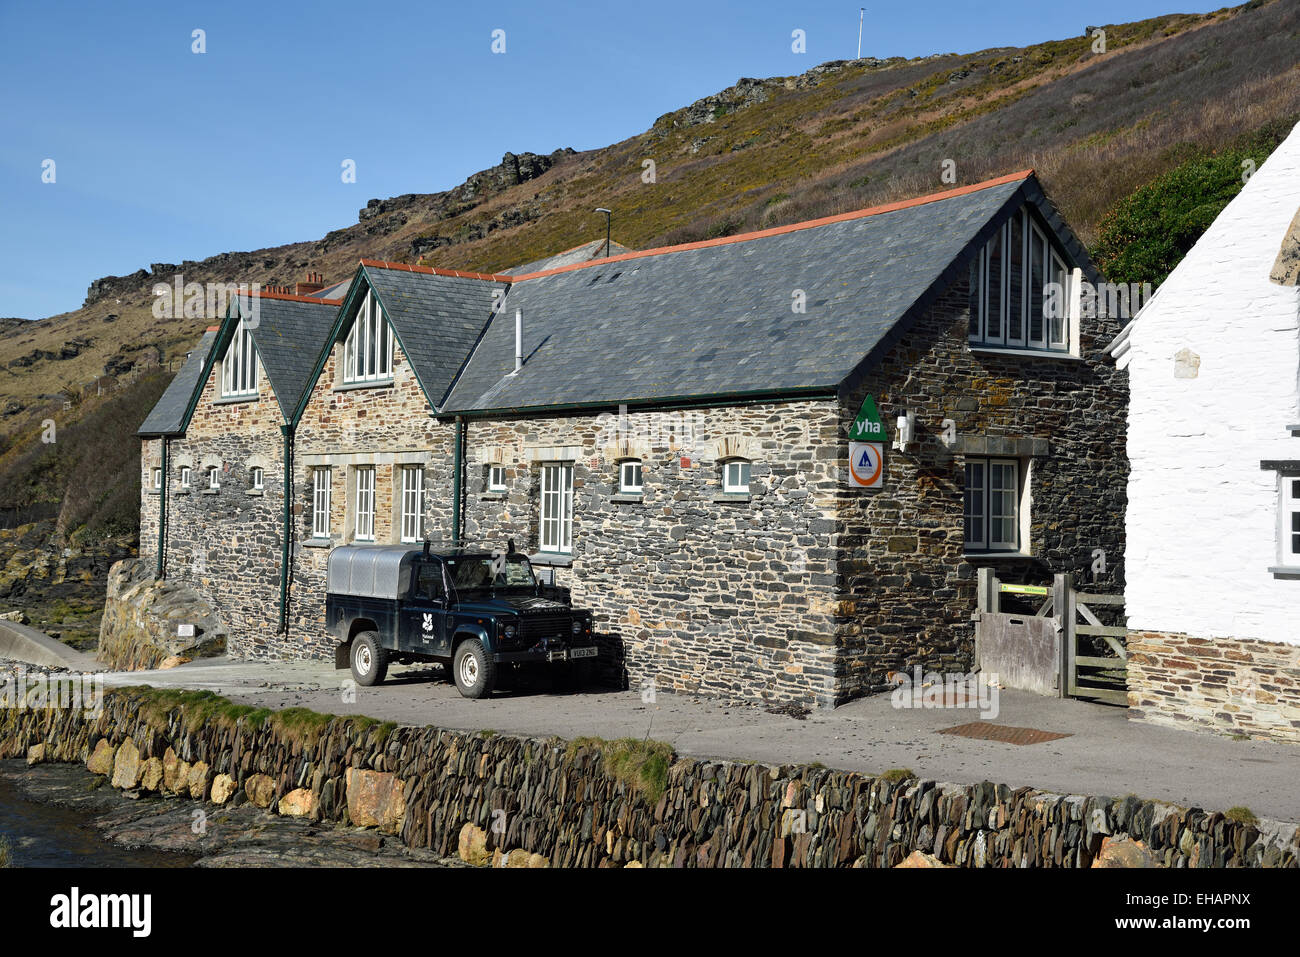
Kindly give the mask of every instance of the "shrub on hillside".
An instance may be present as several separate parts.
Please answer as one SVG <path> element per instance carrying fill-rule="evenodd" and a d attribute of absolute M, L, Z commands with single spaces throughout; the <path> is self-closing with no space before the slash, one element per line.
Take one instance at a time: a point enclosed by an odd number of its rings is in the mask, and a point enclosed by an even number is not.
<path fill-rule="evenodd" d="M 1102 220 L 1094 253 L 1095 263 L 1108 280 L 1119 283 L 1162 283 L 1216 218 L 1244 186 L 1246 175 L 1259 167 L 1289 131 L 1280 124 L 1273 124 L 1221 152 L 1210 154 L 1194 149 L 1191 157 L 1117 203 Z"/>

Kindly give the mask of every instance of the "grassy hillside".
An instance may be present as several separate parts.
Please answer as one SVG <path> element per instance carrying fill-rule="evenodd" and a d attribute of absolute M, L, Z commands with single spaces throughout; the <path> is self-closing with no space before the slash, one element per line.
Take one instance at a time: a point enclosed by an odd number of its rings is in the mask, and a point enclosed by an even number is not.
<path fill-rule="evenodd" d="M 75 488 L 84 478 L 65 467 L 41 470 L 42 453 L 31 445 L 43 419 L 97 375 L 178 361 L 210 319 L 155 319 L 151 286 L 183 269 L 187 281 L 248 281 L 290 285 L 310 268 L 335 281 L 349 276 L 361 256 L 490 271 L 537 259 L 603 235 L 604 219 L 591 211 L 600 204 L 614 208 L 614 238 L 636 249 L 782 224 L 947 188 L 939 176 L 946 160 L 954 162 L 957 185 L 1032 166 L 1085 243 L 1095 243 L 1103 217 L 1123 199 L 1194 156 L 1212 156 L 1262 130 L 1285 130 L 1300 117 L 1300 5 L 1290 0 L 1259 1 L 1205 15 L 1176 15 L 1106 27 L 1106 53 L 1094 53 L 1092 37 L 1081 35 L 1031 46 L 902 59 L 826 63 L 799 76 L 747 81 L 655 120 L 643 134 L 605 148 L 490 169 L 455 190 L 372 201 L 356 223 L 317 240 L 159 267 L 151 274 L 96 285 L 95 299 L 76 311 L 26 324 L 0 323 L 0 479 L 0 507 L 67 499 L 85 503 L 64 515 L 60 530 L 111 527 L 126 506 Z M 133 477 L 138 394 L 118 393 L 123 414 L 107 425 L 129 455 L 104 462 L 124 496 Z M 645 160 L 655 162 L 655 183 L 642 181 Z M 83 414 L 76 408 L 61 415 L 70 427 Z"/>

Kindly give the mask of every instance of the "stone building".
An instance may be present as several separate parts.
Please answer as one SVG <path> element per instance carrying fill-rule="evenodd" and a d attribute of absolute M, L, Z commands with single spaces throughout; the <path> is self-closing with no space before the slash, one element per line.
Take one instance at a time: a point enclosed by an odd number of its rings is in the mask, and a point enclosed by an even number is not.
<path fill-rule="evenodd" d="M 1132 466 L 1128 492 L 1127 532 L 1131 559 L 1127 585 L 1130 716 L 1155 723 L 1300 741 L 1300 285 L 1300 130 L 1298 126 L 1246 183 L 1120 337 L 1113 349 L 1132 380 L 1127 449 Z"/>
<path fill-rule="evenodd" d="M 1104 353 L 1118 329 L 1112 320 L 1085 318 L 1078 304 L 1082 280 L 1099 281 L 1086 253 L 1028 171 L 919 199 L 741 236 L 488 275 L 362 261 L 340 306 L 322 324 L 319 355 L 286 425 L 293 490 L 285 630 L 231 628 L 231 646 L 241 655 L 332 654 L 321 620 L 325 556 L 340 541 L 515 541 L 595 614 L 616 679 L 742 699 L 832 705 L 883 686 L 886 673 L 915 665 L 952 671 L 971 667 L 975 570 L 989 563 L 1003 580 L 1043 581 L 1061 570 L 1083 575 L 1096 548 L 1107 550 L 1107 585 L 1123 581 L 1126 379 Z M 278 542 L 261 516 L 248 540 Z"/>

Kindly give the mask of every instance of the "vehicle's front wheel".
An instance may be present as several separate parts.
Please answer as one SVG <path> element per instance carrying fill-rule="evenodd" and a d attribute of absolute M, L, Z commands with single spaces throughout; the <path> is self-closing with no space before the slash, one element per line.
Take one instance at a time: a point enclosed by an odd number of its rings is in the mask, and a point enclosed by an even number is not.
<path fill-rule="evenodd" d="M 493 689 L 496 677 L 495 663 L 486 652 L 481 642 L 475 639 L 467 639 L 457 647 L 453 661 L 453 674 L 457 688 L 464 697 L 476 699 L 488 696 Z"/>
<path fill-rule="evenodd" d="M 385 678 L 388 664 L 384 649 L 379 645 L 377 632 L 369 631 L 360 633 L 354 638 L 350 652 L 351 672 L 357 683 L 364 686 L 371 686 L 381 683 Z"/>

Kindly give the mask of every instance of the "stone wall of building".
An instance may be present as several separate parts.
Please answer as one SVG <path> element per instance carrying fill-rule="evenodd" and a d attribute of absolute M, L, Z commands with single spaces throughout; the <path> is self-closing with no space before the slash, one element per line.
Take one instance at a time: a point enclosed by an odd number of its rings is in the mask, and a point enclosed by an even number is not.
<path fill-rule="evenodd" d="M 1174 633 L 1135 631 L 1127 636 L 1129 718 L 1162 725 L 1300 743 L 1300 646 L 1246 639 L 1203 638 Z"/>
<path fill-rule="evenodd" d="M 542 463 L 549 460 L 574 462 L 573 540 L 571 557 L 556 568 L 556 583 L 572 587 L 575 604 L 595 610 L 597 629 L 634 687 L 652 679 L 659 689 L 772 702 L 829 703 L 834 697 L 835 555 L 828 546 L 839 476 L 835 456 L 836 405 L 827 400 L 660 412 L 638 412 L 471 422 L 467 427 L 466 538 L 504 544 L 509 537 L 530 554 L 539 551 Z M 738 455 L 752 462 L 748 496 L 722 494 L 722 461 Z M 619 494 L 619 462 L 626 457 L 642 461 L 644 489 L 639 496 Z M 486 491 L 488 469 L 493 462 L 505 465 L 508 491 L 498 494 Z"/>
<path fill-rule="evenodd" d="M 235 401 L 220 398 L 220 364 L 213 364 L 185 436 L 168 439 L 167 504 L 164 577 L 190 586 L 217 606 L 229 630 L 229 653 L 241 658 L 278 631 L 283 505 L 281 411 L 261 363 L 257 396 Z M 160 493 L 153 489 L 153 469 L 161 466 L 162 438 L 143 442 L 141 556 L 152 566 L 156 560 Z M 209 488 L 208 468 L 218 468 L 218 488 Z M 253 468 L 262 469 L 263 488 L 253 488 Z M 182 485 L 182 469 L 190 468 L 190 487 Z"/>
<path fill-rule="evenodd" d="M 842 612 L 835 637 L 845 668 L 839 700 L 881 687 L 888 671 L 909 671 L 915 664 L 935 671 L 962 672 L 972 669 L 976 569 L 990 564 L 1002 580 L 1043 584 L 1062 571 L 1100 592 L 1123 591 L 1123 521 L 1127 467 L 1123 442 L 1127 379 L 1100 352 L 1118 330 L 1115 320 L 1084 319 L 1080 343 L 1082 360 L 973 352 L 969 347 L 968 279 L 963 275 L 944 293 L 860 385 L 850 391 L 841 409 L 839 455 L 847 455 L 847 434 L 865 395 L 874 396 L 887 431 L 884 486 L 878 490 L 855 489 L 842 482 L 834 537 L 825 545 L 841 550 L 840 581 Z M 990 455 L 1019 459 L 1022 480 L 1028 474 L 1028 556 L 967 556 L 964 547 L 965 456 Z M 896 417 L 905 409 L 914 413 L 917 444 L 906 452 L 892 450 Z M 1093 575 L 1094 549 L 1105 550 L 1105 573 Z M 945 420 L 951 420 L 954 437 L 944 442 Z M 846 473 L 847 458 L 837 458 L 833 465 Z"/>
<path fill-rule="evenodd" d="M 296 715 L 293 721 L 197 696 L 179 705 L 152 690 L 109 691 L 98 715 L 75 709 L 0 709 L 0 758 L 84 763 L 120 788 L 218 804 L 236 801 L 332 824 L 370 825 L 396 835 L 403 844 L 453 856 L 470 825 L 480 830 L 479 861 L 490 862 L 496 850 L 542 855 L 553 867 L 893 867 L 918 850 L 945 864 L 967 867 L 1067 867 L 1161 865 L 1171 867 L 1296 867 L 1300 851 L 1298 827 L 1143 799 L 1057 794 L 987 782 L 950 784 L 891 774 L 876 776 L 805 765 L 779 766 L 679 758 L 657 741 L 641 747 L 657 761 L 614 763 L 606 751 L 624 745 L 592 739 L 571 741 L 385 725 L 363 718 Z"/>
<path fill-rule="evenodd" d="M 341 386 L 341 347 L 336 346 L 327 360 L 296 429 L 293 453 L 295 547 L 292 561 L 291 628 L 287 641 L 250 650 L 254 658 L 290 654 L 301 657 L 332 658 L 334 646 L 323 625 L 328 552 L 334 546 L 355 541 L 355 470 L 358 466 L 375 468 L 374 542 L 379 544 L 400 542 L 399 510 L 403 467 L 423 467 L 423 535 L 442 542 L 450 539 L 453 427 L 434 421 L 419 382 L 400 347 L 394 349 L 394 374 L 391 383 L 359 388 Z M 327 540 L 312 537 L 313 471 L 320 466 L 330 468 L 330 535 Z"/>

